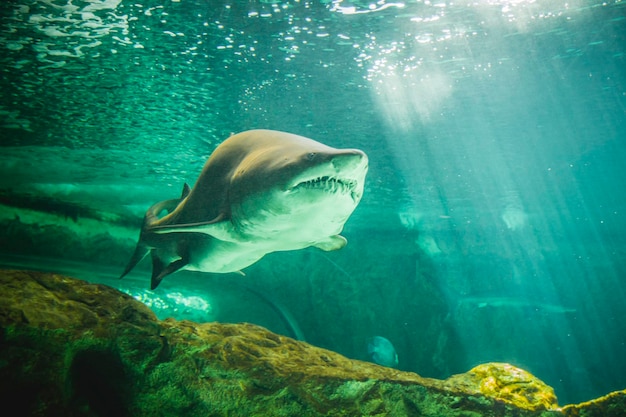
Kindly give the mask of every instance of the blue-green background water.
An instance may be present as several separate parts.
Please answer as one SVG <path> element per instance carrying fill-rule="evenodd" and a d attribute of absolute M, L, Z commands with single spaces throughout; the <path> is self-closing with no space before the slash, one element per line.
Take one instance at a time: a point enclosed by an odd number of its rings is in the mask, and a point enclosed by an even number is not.
<path fill-rule="evenodd" d="M 367 340 L 376 334 L 390 339 L 397 349 L 400 369 L 442 379 L 485 361 L 507 361 L 528 370 L 555 388 L 561 404 L 584 401 L 626 386 L 626 2 L 522 0 L 398 1 L 149 1 L 8 0 L 0 5 L 0 141 L 0 239 L 3 265 L 50 269 L 112 284 L 151 304 L 160 314 L 200 320 L 251 321 L 357 359 L 367 360 Z M 336 147 L 357 147 L 369 154 L 370 168 L 363 200 L 344 230 L 349 246 L 333 254 L 312 250 L 272 254 L 246 270 L 246 276 L 181 273 L 168 277 L 157 291 L 150 293 L 148 264 L 121 282 L 116 279 L 131 254 L 145 210 L 156 201 L 177 197 L 184 182 L 194 182 L 210 152 L 231 133 L 254 128 L 271 128 L 300 134 Z"/>

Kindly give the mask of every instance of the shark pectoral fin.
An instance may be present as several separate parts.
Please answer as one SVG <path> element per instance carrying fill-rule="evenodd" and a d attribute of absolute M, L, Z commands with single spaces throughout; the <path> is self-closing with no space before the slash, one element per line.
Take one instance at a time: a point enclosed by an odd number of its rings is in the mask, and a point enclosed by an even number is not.
<path fill-rule="evenodd" d="M 325 240 L 317 242 L 311 246 L 313 246 L 320 249 L 324 251 L 331 251 L 338 250 L 342 248 L 347 244 L 347 239 L 340 235 L 335 235 L 331 236 Z"/>
<path fill-rule="evenodd" d="M 189 263 L 184 259 L 179 259 L 173 262 L 166 266 L 158 256 L 153 252 L 152 255 L 153 266 L 151 282 L 151 290 L 156 289 L 161 282 L 166 276 L 175 272 L 187 265 Z"/>

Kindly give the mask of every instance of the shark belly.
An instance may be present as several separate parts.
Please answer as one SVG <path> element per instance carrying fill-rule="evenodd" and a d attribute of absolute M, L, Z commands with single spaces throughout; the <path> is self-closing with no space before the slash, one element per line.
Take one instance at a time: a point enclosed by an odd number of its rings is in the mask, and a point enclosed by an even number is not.
<path fill-rule="evenodd" d="M 333 250 L 324 248 L 325 244 L 336 241 L 334 239 L 324 238 L 302 240 L 298 239 L 292 239 L 292 235 L 279 234 L 267 236 L 262 239 L 253 239 L 249 236 L 236 241 L 226 241 L 202 235 L 196 236 L 197 241 L 189 250 L 189 262 L 184 269 L 196 271 L 216 273 L 224 273 L 239 272 L 243 269 L 255 263 L 269 253 L 275 252 L 297 250 L 313 246 L 319 247 L 325 250 Z M 344 240 L 339 237 L 334 245 L 345 245 Z"/>
<path fill-rule="evenodd" d="M 238 272 L 256 262 L 264 256 L 267 252 L 253 245 L 228 242 L 212 239 L 214 240 L 205 247 L 199 246 L 192 249 L 189 264 L 185 266 L 185 269 L 202 272 L 221 273 L 225 273 Z"/>

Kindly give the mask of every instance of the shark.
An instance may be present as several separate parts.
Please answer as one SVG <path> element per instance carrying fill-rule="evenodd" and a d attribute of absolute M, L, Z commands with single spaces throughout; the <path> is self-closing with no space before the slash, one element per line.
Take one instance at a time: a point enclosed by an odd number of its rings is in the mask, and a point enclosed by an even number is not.
<path fill-rule="evenodd" d="M 185 184 L 180 198 L 158 202 L 147 210 L 135 250 L 120 278 L 124 277 L 149 253 L 152 259 L 151 289 L 155 289 L 165 277 L 180 270 L 187 270 L 218 273 L 240 272 L 269 253 L 315 247 L 325 251 L 334 251 L 344 247 L 348 242 L 340 233 L 362 198 L 369 157 L 359 149 L 337 149 L 305 137 L 281 131 L 257 129 L 243 132 L 233 135 L 218 145 L 206 162 L 193 188 Z"/>
<path fill-rule="evenodd" d="M 524 309 L 529 311 L 533 311 L 554 314 L 559 314 L 576 313 L 577 309 L 555 303 L 541 302 L 533 299 L 529 299 L 514 297 L 508 297 L 463 297 L 458 301 L 458 305 L 465 305 L 480 309 L 485 308 L 503 308 Z"/>

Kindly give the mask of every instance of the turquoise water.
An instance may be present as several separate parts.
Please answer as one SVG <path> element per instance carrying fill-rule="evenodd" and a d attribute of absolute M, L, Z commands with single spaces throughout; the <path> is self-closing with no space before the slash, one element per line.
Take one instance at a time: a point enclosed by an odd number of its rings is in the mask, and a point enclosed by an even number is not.
<path fill-rule="evenodd" d="M 367 340 L 378 335 L 393 342 L 399 358 L 398 368 L 437 378 L 464 371 L 481 362 L 508 361 L 531 372 L 555 388 L 561 404 L 586 400 L 626 386 L 626 70 L 626 2 L 484 0 L 388 2 L 302 1 L 267 2 L 10 0 L 1 4 L 0 209 L 2 263 L 61 271 L 114 285 L 148 302 L 162 314 L 200 320 L 251 321 L 357 359 L 368 360 Z M 368 153 L 370 164 L 364 198 L 344 229 L 349 246 L 327 254 L 313 249 L 270 255 L 246 270 L 246 276 L 181 273 L 168 277 L 155 293 L 149 292 L 149 264 L 118 282 L 137 239 L 143 213 L 154 202 L 179 196 L 183 182 L 194 182 L 211 151 L 231 133 L 256 128 L 278 129 L 306 136 L 335 147 L 356 147 Z"/>

